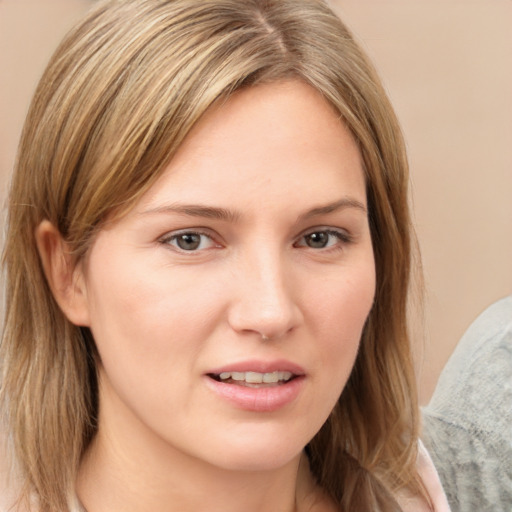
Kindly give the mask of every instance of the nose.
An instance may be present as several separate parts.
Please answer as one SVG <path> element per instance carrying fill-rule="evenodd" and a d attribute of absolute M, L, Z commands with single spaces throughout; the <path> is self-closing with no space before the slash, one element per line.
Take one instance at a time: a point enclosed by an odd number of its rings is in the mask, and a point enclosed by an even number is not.
<path fill-rule="evenodd" d="M 303 318 L 299 302 L 298 287 L 291 274 L 291 269 L 279 256 L 263 250 L 258 255 L 245 259 L 234 276 L 236 292 L 231 303 L 228 315 L 228 319 L 232 329 L 241 334 L 254 334 L 264 339 L 279 339 L 299 326 Z"/>

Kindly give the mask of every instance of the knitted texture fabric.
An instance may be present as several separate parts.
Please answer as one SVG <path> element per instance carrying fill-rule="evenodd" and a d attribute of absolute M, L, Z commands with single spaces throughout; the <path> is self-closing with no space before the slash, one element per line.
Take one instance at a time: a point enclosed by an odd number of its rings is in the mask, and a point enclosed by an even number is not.
<path fill-rule="evenodd" d="M 431 401 L 423 410 L 424 424 L 423 437 L 443 484 L 452 512 L 512 512 L 512 295 L 492 305 L 472 324 L 460 341 L 442 373 Z"/>

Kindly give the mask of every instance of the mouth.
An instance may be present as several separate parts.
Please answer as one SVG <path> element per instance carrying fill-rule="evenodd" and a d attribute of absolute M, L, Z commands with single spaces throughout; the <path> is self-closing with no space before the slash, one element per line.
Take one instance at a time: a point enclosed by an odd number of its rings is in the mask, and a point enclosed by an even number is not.
<path fill-rule="evenodd" d="M 276 371 L 263 373 L 253 371 L 239 372 L 235 371 L 229 372 L 225 371 L 220 373 L 211 373 L 207 376 L 218 382 L 240 386 L 254 388 L 261 388 L 281 386 L 298 377 L 290 371 Z"/>
<path fill-rule="evenodd" d="M 305 387 L 306 373 L 303 368 L 296 364 L 285 360 L 266 361 L 256 360 L 241 361 L 211 370 L 205 374 L 207 387 L 224 401 L 238 409 L 253 412 L 263 413 L 274 412 L 294 403 Z"/>

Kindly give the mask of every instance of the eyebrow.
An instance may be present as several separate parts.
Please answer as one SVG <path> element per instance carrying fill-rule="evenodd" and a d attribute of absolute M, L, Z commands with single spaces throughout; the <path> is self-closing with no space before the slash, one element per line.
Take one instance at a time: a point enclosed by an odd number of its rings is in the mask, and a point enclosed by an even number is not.
<path fill-rule="evenodd" d="M 237 222 L 242 216 L 239 212 L 219 207 L 190 204 L 184 204 L 174 203 L 172 204 L 159 206 L 140 212 L 141 215 L 154 214 L 176 214 L 188 216 L 220 220 L 228 222 Z M 324 215 L 337 211 L 351 208 L 359 210 L 367 215 L 367 208 L 362 202 L 350 197 L 345 197 L 341 199 L 325 205 L 315 207 L 298 216 L 298 221 L 302 221 L 307 220 L 313 217 Z"/>
<path fill-rule="evenodd" d="M 367 214 L 367 209 L 365 205 L 357 199 L 349 197 L 345 197 L 341 199 L 333 202 L 326 205 L 315 207 L 300 215 L 298 218 L 300 221 L 307 220 L 313 217 L 324 215 L 337 211 L 351 208 L 359 210 L 365 214 Z"/>
<path fill-rule="evenodd" d="M 240 214 L 237 212 L 223 208 L 191 204 L 175 204 L 159 206 L 141 212 L 141 215 L 165 213 L 166 214 L 177 214 L 189 216 L 220 220 L 225 221 L 235 222 L 240 218 Z"/>

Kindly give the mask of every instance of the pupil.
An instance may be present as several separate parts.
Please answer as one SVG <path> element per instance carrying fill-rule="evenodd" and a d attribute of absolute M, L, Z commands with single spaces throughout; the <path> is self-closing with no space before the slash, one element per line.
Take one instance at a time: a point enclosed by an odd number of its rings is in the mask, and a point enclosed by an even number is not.
<path fill-rule="evenodd" d="M 201 240 L 200 235 L 191 233 L 192 234 L 185 234 L 178 236 L 177 243 L 180 249 L 187 250 L 194 250 L 198 248 L 200 244 Z"/>
<path fill-rule="evenodd" d="M 313 248 L 325 248 L 328 242 L 328 234 L 324 232 L 318 232 L 316 233 L 312 233 L 308 235 L 306 237 L 308 245 Z"/>

